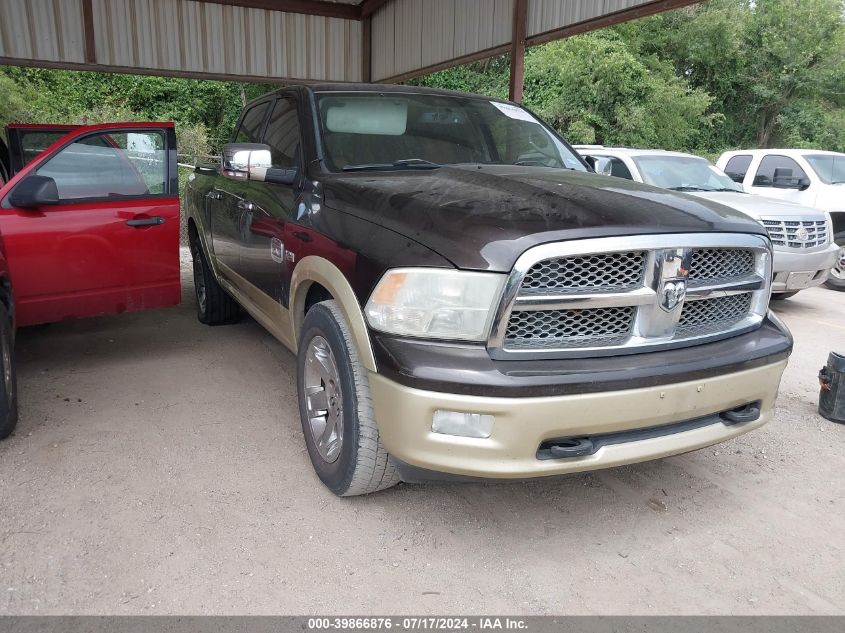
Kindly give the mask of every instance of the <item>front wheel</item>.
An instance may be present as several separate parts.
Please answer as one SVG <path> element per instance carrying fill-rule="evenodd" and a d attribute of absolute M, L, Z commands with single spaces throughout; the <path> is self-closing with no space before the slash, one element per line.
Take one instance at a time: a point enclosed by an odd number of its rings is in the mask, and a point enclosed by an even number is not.
<path fill-rule="evenodd" d="M 0 302 L 0 366 L 0 405 L 0 440 L 8 437 L 14 430 L 18 421 L 17 390 L 14 354 L 14 336 L 12 320 L 4 303 Z"/>
<path fill-rule="evenodd" d="M 347 323 L 335 301 L 326 301 L 313 306 L 306 315 L 299 339 L 297 360 L 298 396 L 302 426 L 310 459 L 317 474 L 323 483 L 338 496 L 350 496 L 366 494 L 389 488 L 401 480 L 389 455 L 381 443 L 373 409 L 367 372 L 361 363 Z"/>
<path fill-rule="evenodd" d="M 834 235 L 834 241 L 840 248 L 837 261 L 831 270 L 828 278 L 824 284 L 827 288 L 839 291 L 845 291 L 845 232 L 840 232 Z"/>

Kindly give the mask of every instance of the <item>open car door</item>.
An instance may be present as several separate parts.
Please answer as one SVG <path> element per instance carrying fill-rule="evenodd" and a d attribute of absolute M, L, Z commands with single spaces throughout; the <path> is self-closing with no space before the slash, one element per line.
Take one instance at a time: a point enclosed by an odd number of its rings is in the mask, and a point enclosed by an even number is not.
<path fill-rule="evenodd" d="M 20 326 L 84 317 L 157 308 L 179 304 L 181 294 L 179 274 L 179 228 L 180 220 L 175 136 L 173 123 L 123 123 L 76 127 L 33 158 L 0 189 L 0 230 L 3 234 L 14 291 L 17 321 Z"/>

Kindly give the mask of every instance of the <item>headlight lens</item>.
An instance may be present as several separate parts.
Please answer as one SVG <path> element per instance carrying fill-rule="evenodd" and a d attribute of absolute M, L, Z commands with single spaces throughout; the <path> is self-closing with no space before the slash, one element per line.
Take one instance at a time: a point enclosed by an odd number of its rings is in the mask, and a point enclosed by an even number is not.
<path fill-rule="evenodd" d="M 494 309 L 506 277 L 502 274 L 423 268 L 407 268 L 388 271 L 379 282 L 368 301 L 365 311 L 370 326 L 377 330 L 394 334 L 432 338 L 467 340 L 486 340 Z"/>

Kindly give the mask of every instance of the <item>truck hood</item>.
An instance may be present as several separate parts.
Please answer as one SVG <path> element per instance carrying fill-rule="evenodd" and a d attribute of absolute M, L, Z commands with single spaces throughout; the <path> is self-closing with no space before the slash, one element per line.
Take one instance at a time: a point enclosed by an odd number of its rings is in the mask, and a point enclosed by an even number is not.
<path fill-rule="evenodd" d="M 709 200 L 728 206 L 744 213 L 758 220 L 762 217 L 785 217 L 789 216 L 816 217 L 820 220 L 824 220 L 824 215 L 821 210 L 811 207 L 769 197 L 737 192 L 692 192 L 691 195 Z"/>
<path fill-rule="evenodd" d="M 362 172 L 332 175 L 322 180 L 325 206 L 350 213 L 403 235 L 435 251 L 459 268 L 505 272 L 511 269 L 517 257 L 527 249 L 539 244 L 557 241 L 620 235 L 699 232 L 740 232 L 766 234 L 762 226 L 741 213 L 712 201 L 660 189 L 631 181 L 583 172 L 547 168 L 485 165 L 385 172 Z"/>

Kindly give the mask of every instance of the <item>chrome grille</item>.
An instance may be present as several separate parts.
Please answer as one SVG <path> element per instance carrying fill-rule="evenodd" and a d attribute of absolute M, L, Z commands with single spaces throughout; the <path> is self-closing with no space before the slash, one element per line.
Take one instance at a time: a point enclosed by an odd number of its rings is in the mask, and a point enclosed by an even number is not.
<path fill-rule="evenodd" d="M 628 252 L 626 253 L 607 253 L 585 256 L 548 259 L 537 263 L 527 273 L 522 285 L 523 291 L 527 293 L 553 290 L 574 291 L 584 290 L 593 291 L 621 291 L 641 285 L 644 272 L 644 252 Z"/>
<path fill-rule="evenodd" d="M 633 325 L 634 307 L 615 307 L 578 310 L 561 310 L 515 312 L 510 319 L 506 336 L 506 346 L 510 349 L 567 346 L 571 347 L 615 344 L 625 340 L 630 333 Z"/>
<path fill-rule="evenodd" d="M 826 245 L 830 238 L 828 234 L 826 220 L 789 219 L 777 218 L 763 218 L 762 221 L 774 245 L 797 249 L 806 249 Z"/>
<path fill-rule="evenodd" d="M 767 238 L 748 234 L 682 234 L 593 239 L 547 244 L 530 249 L 520 257 L 510 275 L 491 327 L 488 350 L 493 358 L 565 357 L 634 353 L 669 346 L 691 345 L 744 332 L 760 325 L 766 313 L 771 275 L 771 252 Z"/>
<path fill-rule="evenodd" d="M 743 293 L 741 294 L 731 295 L 685 302 L 682 309 L 676 332 L 683 334 L 695 334 L 707 331 L 727 329 L 746 318 L 751 307 L 752 293 Z"/>
<path fill-rule="evenodd" d="M 694 251 L 691 266 L 689 272 L 689 280 L 692 285 L 699 283 L 722 279 L 724 280 L 738 278 L 753 274 L 755 265 L 754 251 L 731 249 L 710 249 L 698 249 Z"/>

